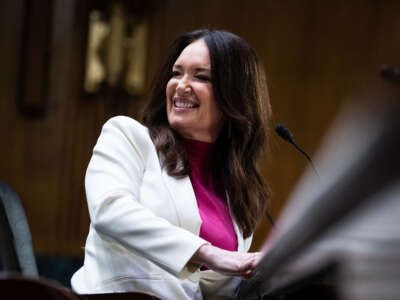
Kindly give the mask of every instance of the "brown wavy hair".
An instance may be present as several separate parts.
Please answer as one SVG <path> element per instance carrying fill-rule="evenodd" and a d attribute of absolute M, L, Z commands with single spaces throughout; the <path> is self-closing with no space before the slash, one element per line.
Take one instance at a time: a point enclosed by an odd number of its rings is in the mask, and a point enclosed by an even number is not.
<path fill-rule="evenodd" d="M 213 157 L 213 175 L 220 180 L 227 192 L 232 213 L 245 238 L 250 236 L 255 229 L 258 222 L 264 215 L 269 197 L 269 191 L 260 174 L 257 165 L 267 145 L 269 130 L 268 122 L 271 116 L 271 111 L 265 75 L 262 65 L 253 49 L 241 38 L 227 31 L 215 30 L 197 30 L 184 34 L 176 39 L 170 47 L 166 58 L 157 77 L 154 82 L 149 102 L 144 110 L 143 122 L 149 129 L 150 135 L 154 143 L 163 166 L 170 176 L 180 178 L 189 175 L 191 171 L 190 165 L 186 156 L 181 137 L 169 126 L 166 109 L 166 86 L 172 75 L 172 69 L 175 62 L 185 47 L 196 40 L 203 39 L 209 48 L 211 67 L 211 79 L 215 100 L 224 115 L 225 123 L 215 143 Z"/>

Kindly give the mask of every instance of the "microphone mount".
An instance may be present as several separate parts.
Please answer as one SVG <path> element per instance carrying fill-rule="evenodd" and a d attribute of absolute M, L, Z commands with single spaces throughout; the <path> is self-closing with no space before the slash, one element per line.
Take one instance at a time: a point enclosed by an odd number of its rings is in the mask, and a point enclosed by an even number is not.
<path fill-rule="evenodd" d="M 278 124 L 275 128 L 276 133 L 284 140 L 288 142 L 294 146 L 298 151 L 304 155 L 309 162 L 314 171 L 318 178 L 319 180 L 320 178 L 320 177 L 314 165 L 312 160 L 307 153 L 296 144 L 292 135 L 288 128 L 281 124 Z"/>

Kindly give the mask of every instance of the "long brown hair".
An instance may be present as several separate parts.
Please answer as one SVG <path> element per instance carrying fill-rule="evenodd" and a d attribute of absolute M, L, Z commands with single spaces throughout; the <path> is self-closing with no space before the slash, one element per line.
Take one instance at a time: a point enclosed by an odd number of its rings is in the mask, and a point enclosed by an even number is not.
<path fill-rule="evenodd" d="M 269 128 L 268 123 L 271 116 L 271 111 L 264 70 L 254 50 L 241 38 L 229 32 L 217 30 L 198 30 L 181 35 L 176 39 L 170 47 L 165 61 L 158 76 L 155 80 L 149 102 L 144 111 L 143 122 L 149 129 L 150 134 L 163 164 L 169 175 L 177 178 L 189 175 L 191 171 L 185 152 L 181 137 L 169 126 L 166 109 L 166 86 L 172 75 L 172 67 L 184 48 L 196 40 L 203 39 L 209 48 L 211 67 L 211 80 L 213 87 L 214 97 L 224 115 L 225 124 L 214 145 L 213 173 L 222 183 L 228 194 L 231 210 L 236 221 L 242 232 L 244 237 L 248 237 L 254 231 L 258 221 L 263 217 L 269 197 L 268 187 L 263 181 L 258 169 L 257 165 L 267 145 Z"/>

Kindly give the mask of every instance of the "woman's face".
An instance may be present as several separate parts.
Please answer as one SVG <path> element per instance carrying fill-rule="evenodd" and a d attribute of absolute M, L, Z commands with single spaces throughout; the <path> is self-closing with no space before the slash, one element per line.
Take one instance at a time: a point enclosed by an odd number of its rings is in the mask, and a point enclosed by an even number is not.
<path fill-rule="evenodd" d="M 200 39 L 188 45 L 182 52 L 174 64 L 172 72 L 173 74 L 166 87 L 167 115 L 170 126 L 179 133 L 183 137 L 206 142 L 214 142 L 218 136 L 223 124 L 223 116 L 214 98 L 213 89 L 211 81 L 211 68 L 209 52 L 208 48 L 204 40 Z"/>

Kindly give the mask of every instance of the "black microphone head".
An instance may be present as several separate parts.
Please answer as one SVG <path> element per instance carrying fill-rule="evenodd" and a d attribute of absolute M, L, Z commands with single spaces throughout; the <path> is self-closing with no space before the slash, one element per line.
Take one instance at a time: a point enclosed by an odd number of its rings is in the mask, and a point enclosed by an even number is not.
<path fill-rule="evenodd" d="M 293 143 L 294 143 L 293 137 L 291 133 L 286 127 L 281 124 L 278 124 L 275 128 L 276 133 L 283 139 L 288 142 Z"/>

